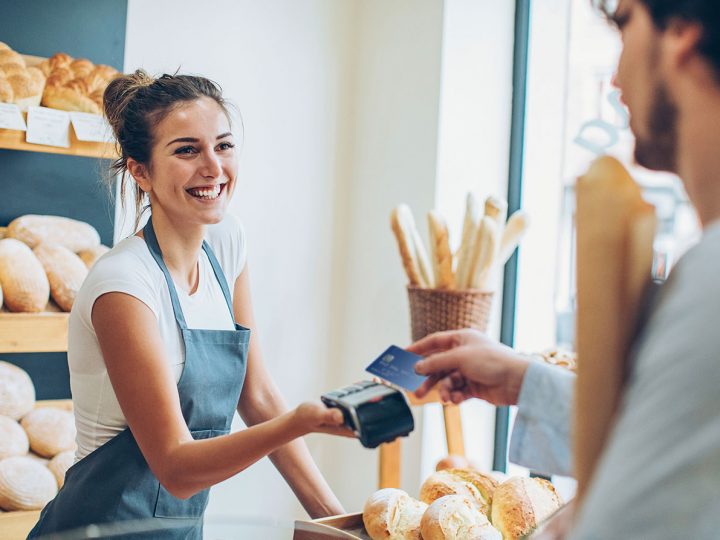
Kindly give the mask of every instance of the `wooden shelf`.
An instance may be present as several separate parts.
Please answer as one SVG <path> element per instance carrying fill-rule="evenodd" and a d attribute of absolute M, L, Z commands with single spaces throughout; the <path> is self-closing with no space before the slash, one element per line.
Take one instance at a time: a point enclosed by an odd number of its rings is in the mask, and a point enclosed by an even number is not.
<path fill-rule="evenodd" d="M 68 328 L 68 322 L 69 314 L 60 312 L 24 313 L 11 313 L 4 311 L 0 311 L 0 353 L 27 353 L 50 352 L 67 352 Z"/>

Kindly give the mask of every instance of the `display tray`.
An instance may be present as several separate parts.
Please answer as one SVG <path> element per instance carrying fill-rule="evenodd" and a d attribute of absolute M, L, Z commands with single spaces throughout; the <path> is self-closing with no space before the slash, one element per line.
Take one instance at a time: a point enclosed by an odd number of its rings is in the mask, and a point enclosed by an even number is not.
<path fill-rule="evenodd" d="M 0 309 L 0 353 L 27 353 L 50 352 L 62 352 L 67 351 L 68 335 L 68 325 L 69 313 L 62 312 L 54 303 L 50 302 L 45 311 L 38 313 L 12 313 L 4 309 Z"/>
<path fill-rule="evenodd" d="M 293 540 L 346 539 L 365 540 L 372 540 L 365 529 L 362 518 L 362 513 L 354 513 L 308 521 L 298 520 L 295 523 Z"/>

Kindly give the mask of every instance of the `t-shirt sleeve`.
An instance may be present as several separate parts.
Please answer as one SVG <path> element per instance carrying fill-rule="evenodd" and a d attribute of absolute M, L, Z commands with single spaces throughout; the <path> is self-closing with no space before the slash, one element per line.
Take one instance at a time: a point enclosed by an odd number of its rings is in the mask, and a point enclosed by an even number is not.
<path fill-rule="evenodd" d="M 207 239 L 225 274 L 231 292 L 235 282 L 245 268 L 247 253 L 246 237 L 242 224 L 237 216 L 228 213 L 221 223 L 208 227 Z"/>

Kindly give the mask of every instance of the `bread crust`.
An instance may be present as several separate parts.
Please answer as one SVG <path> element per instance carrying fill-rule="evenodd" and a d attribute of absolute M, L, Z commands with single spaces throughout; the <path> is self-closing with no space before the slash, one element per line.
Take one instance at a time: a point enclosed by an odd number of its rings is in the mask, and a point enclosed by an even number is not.
<path fill-rule="evenodd" d="M 420 500 L 429 504 L 442 497 L 449 495 L 459 495 L 470 499 L 482 513 L 488 514 L 493 500 L 493 496 L 497 483 L 493 478 L 473 469 L 446 469 L 432 473 L 421 486 L 420 495 Z"/>
<path fill-rule="evenodd" d="M 428 286 L 422 276 L 414 244 L 414 222 L 410 209 L 405 205 L 400 205 L 391 212 L 391 226 L 397 242 L 402 262 L 406 272 L 410 285 L 422 287 Z"/>
<path fill-rule="evenodd" d="M 386 488 L 377 491 L 368 498 L 363 508 L 363 522 L 368 533 L 373 540 L 421 540 L 420 529 L 421 518 L 428 505 L 414 499 L 402 490 L 393 488 Z"/>
<path fill-rule="evenodd" d="M 450 289 L 454 288 L 454 279 L 452 267 L 452 254 L 449 243 L 449 234 L 447 225 L 443 217 L 435 211 L 428 212 L 428 221 L 430 236 L 432 259 L 434 274 L 435 287 L 439 289 Z"/>
<path fill-rule="evenodd" d="M 63 311 L 70 312 L 76 296 L 88 272 L 87 266 L 77 255 L 66 248 L 58 244 L 43 243 L 36 247 L 33 251 L 45 270 L 50 286 L 50 293 L 52 298 Z"/>
<path fill-rule="evenodd" d="M 52 458 L 63 451 L 74 450 L 76 432 L 73 414 L 67 411 L 48 407 L 33 410 L 22 418 L 21 425 L 27 434 L 32 451 L 43 457 Z"/>
<path fill-rule="evenodd" d="M 13 457 L 0 461 L 0 508 L 7 511 L 24 510 L 38 510 L 44 507 L 57 493 L 57 484 L 51 472 L 44 466 L 26 457 Z"/>
<path fill-rule="evenodd" d="M 492 508 L 492 523 L 503 535 L 504 540 L 517 540 L 531 533 L 541 521 L 560 508 L 562 502 L 553 485 L 544 479 L 536 478 L 514 477 L 499 485 L 495 491 Z"/>
<path fill-rule="evenodd" d="M 46 274 L 41 264 L 27 245 L 14 238 L 5 238 L 0 241 L 0 281 L 3 285 L 4 304 L 10 311 L 19 312 L 39 312 L 44 310 L 48 303 L 50 288 Z"/>
<path fill-rule="evenodd" d="M 490 523 L 485 515 L 480 512 L 471 500 L 459 495 L 447 495 L 436 500 L 432 503 L 424 514 L 421 521 L 421 532 L 423 540 L 502 540 L 500 534 Z"/>

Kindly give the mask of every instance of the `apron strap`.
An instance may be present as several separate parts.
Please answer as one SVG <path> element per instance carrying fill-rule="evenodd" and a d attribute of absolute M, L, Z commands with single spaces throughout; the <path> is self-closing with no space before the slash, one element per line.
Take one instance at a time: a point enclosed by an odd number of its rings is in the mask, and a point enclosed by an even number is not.
<path fill-rule="evenodd" d="M 207 242 L 203 239 L 203 248 L 207 256 L 225 298 L 233 323 L 236 324 L 234 315 L 233 306 L 228 284 L 223 271 L 213 251 Z"/>

